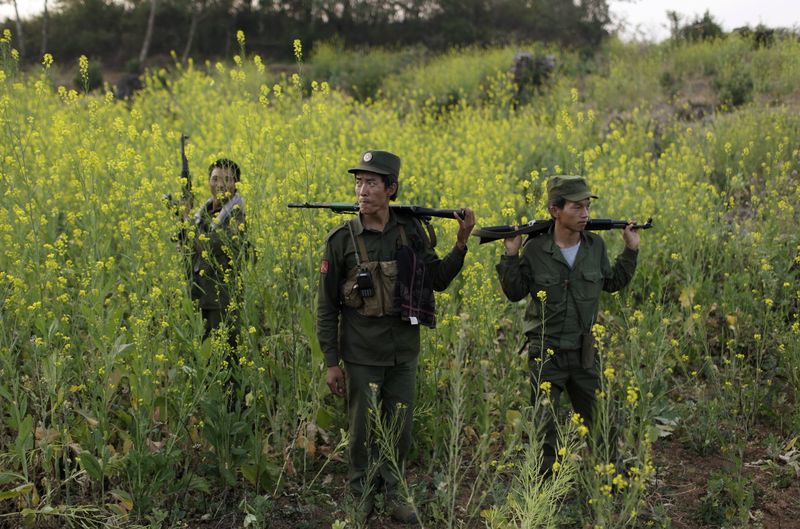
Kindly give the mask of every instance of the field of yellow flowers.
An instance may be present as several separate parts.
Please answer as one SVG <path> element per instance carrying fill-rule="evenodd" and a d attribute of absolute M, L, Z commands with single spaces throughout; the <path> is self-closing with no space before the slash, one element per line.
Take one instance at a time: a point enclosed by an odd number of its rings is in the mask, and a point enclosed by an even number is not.
<path fill-rule="evenodd" d="M 504 245 L 472 243 L 463 272 L 438 300 L 439 326 L 424 333 L 409 489 L 426 527 L 671 527 L 671 507 L 682 502 L 662 477 L 664 443 L 726 463 L 705 477 L 683 527 L 742 526 L 771 516 L 751 469 L 769 474 L 776 494 L 798 492 L 800 419 L 799 218 L 800 123 L 796 87 L 800 81 L 800 44 L 789 40 L 761 50 L 742 40 L 669 47 L 611 44 L 587 73 L 567 51 L 558 56 L 562 68 L 530 102 L 516 105 L 506 72 L 514 49 L 463 50 L 384 72 L 386 83 L 367 98 L 313 78 L 313 67 L 296 41 L 297 74 L 278 76 L 244 46 L 231 63 L 183 64 L 148 74 L 146 88 L 130 102 L 117 102 L 109 91 L 91 92 L 57 84 L 50 55 L 36 71 L 21 72 L 6 34 L 0 43 L 0 429 L 0 527 L 209 527 L 224 514 L 232 527 L 347 527 L 350 514 L 344 500 L 344 408 L 328 394 L 313 323 L 318 271 L 323 238 L 342 218 L 326 212 L 287 209 L 287 202 L 353 200 L 349 168 L 366 148 L 389 149 L 403 157 L 399 202 L 437 207 L 473 207 L 482 226 L 545 218 L 543 184 L 552 174 L 585 174 L 599 198 L 593 206 L 594 217 L 644 220 L 652 216 L 655 229 L 644 232 L 638 271 L 627 290 L 604 298 L 596 333 L 604 361 L 599 427 L 615 445 L 594 446 L 577 418 L 563 420 L 563 445 L 553 480 L 539 479 L 536 414 L 528 406 L 527 360 L 518 355 L 524 306 L 504 300 L 494 269 Z M 240 163 L 252 254 L 236 284 L 242 342 L 234 352 L 218 338 L 202 342 L 203 322 L 188 296 L 183 259 L 173 239 L 182 225 L 162 196 L 181 193 L 179 143 L 184 132 L 198 203 L 206 198 L 206 167 L 218 157 L 230 157 Z M 692 115 L 687 91 L 694 81 L 716 88 L 711 115 Z M 435 221 L 441 253 L 455 241 L 456 223 Z M 231 407 L 224 382 L 230 368 L 242 379 Z M 623 246 L 619 233 L 605 234 L 612 259 Z M 749 88 L 749 103 L 725 99 Z M 800 514 L 797 494 L 783 512 Z M 89 62 L 82 58 L 77 71 L 86 80 Z"/>

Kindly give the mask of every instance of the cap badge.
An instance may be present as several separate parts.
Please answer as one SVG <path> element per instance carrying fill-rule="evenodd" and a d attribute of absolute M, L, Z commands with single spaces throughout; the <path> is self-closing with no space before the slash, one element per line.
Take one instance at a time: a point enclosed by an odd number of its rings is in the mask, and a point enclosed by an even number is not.
<path fill-rule="evenodd" d="M 370 162 L 372 159 L 372 153 L 370 152 L 366 152 L 363 156 L 363 161 L 366 162 Z"/>

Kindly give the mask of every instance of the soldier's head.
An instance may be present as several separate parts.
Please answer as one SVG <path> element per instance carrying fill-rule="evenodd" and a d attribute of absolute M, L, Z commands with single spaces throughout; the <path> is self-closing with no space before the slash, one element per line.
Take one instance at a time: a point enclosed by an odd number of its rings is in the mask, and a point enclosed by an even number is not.
<path fill-rule="evenodd" d="M 212 196 L 216 199 L 224 202 L 236 192 L 236 183 L 239 182 L 241 173 L 239 166 L 231 160 L 226 158 L 222 158 L 213 162 L 208 168 L 209 182 L 209 186 Z"/>
<path fill-rule="evenodd" d="M 356 193 L 361 205 L 363 195 L 365 202 L 375 201 L 386 202 L 396 199 L 399 186 L 399 174 L 401 163 L 400 158 L 394 154 L 387 151 L 372 150 L 363 153 L 357 166 L 347 170 L 355 176 Z M 377 183 L 382 184 L 377 187 Z"/>
<path fill-rule="evenodd" d="M 550 177 L 547 184 L 548 202 L 548 210 L 554 220 L 568 223 L 571 227 L 582 230 L 589 217 L 589 210 L 591 199 L 599 198 L 593 195 L 584 177 L 578 176 L 567 176 L 559 175 Z"/>

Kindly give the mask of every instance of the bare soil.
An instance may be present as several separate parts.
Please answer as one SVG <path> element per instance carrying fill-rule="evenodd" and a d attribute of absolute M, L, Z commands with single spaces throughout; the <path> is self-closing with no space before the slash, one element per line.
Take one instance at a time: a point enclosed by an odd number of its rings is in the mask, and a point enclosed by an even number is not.
<path fill-rule="evenodd" d="M 706 496 L 709 477 L 719 472 L 730 474 L 739 472 L 733 458 L 722 455 L 700 455 L 694 451 L 686 448 L 677 440 L 670 438 L 657 442 L 654 452 L 657 474 L 657 480 L 650 499 L 651 506 L 660 505 L 665 511 L 675 529 L 716 528 L 720 525 L 705 525 L 697 520 L 702 499 Z M 800 477 L 793 475 L 794 469 L 770 460 L 760 443 L 752 443 L 744 454 L 741 472 L 746 478 L 754 495 L 754 504 L 749 516 L 750 520 L 748 527 L 770 529 L 800 529 Z"/>

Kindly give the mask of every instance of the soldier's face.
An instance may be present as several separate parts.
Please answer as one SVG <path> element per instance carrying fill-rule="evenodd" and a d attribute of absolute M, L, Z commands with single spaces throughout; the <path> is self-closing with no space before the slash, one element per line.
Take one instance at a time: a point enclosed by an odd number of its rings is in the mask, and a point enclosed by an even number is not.
<path fill-rule="evenodd" d="M 209 178 L 209 186 L 212 197 L 218 200 L 224 201 L 231 197 L 235 191 L 236 185 L 235 176 L 233 170 L 229 168 L 214 167 Z"/>
<path fill-rule="evenodd" d="M 563 208 L 559 208 L 555 206 L 551 207 L 550 211 L 557 223 L 573 231 L 583 231 L 589 219 L 590 203 L 589 198 L 576 202 L 567 200 Z"/>
<path fill-rule="evenodd" d="M 393 184 L 387 188 L 385 185 L 384 177 L 375 173 L 367 172 L 357 172 L 355 175 L 355 191 L 360 211 L 364 214 L 373 214 L 383 208 L 387 207 L 390 201 L 390 197 L 396 191 L 396 185 Z"/>

